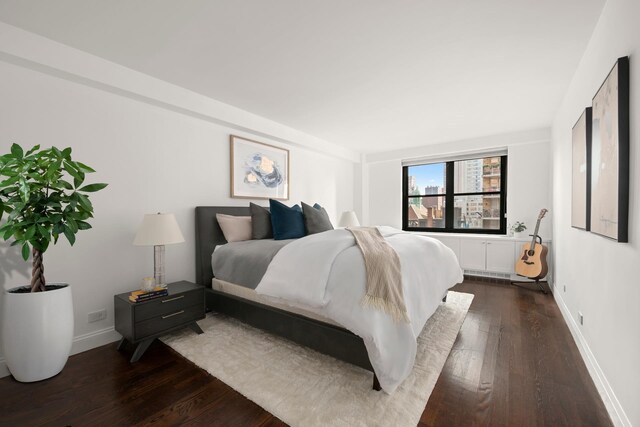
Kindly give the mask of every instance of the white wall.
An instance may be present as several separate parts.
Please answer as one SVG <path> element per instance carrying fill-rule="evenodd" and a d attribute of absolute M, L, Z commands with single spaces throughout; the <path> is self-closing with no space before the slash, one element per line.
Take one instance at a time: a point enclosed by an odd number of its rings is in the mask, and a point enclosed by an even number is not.
<path fill-rule="evenodd" d="M 628 425 L 640 425 L 640 308 L 640 290 L 637 267 L 640 260 L 640 227 L 638 223 L 640 208 L 640 176 L 637 169 L 640 164 L 640 64 L 638 60 L 640 45 L 640 3 L 636 0 L 609 0 L 605 6 L 600 19 L 554 122 L 552 147 L 553 169 L 553 224 L 555 240 L 556 296 L 561 307 L 565 312 L 586 357 L 592 372 L 600 381 L 622 423 Z M 590 106 L 592 98 L 618 57 L 630 55 L 631 83 L 631 142 L 630 223 L 628 244 L 618 243 L 596 235 L 571 228 L 571 128 L 586 106 Z M 584 314 L 584 325 L 580 327 L 577 321 L 579 310 Z"/>
<path fill-rule="evenodd" d="M 550 208 L 549 132 L 547 128 L 540 130 L 461 141 L 383 153 L 376 153 L 367 156 L 365 165 L 368 177 L 368 209 L 365 215 L 369 224 L 382 224 L 402 228 L 402 160 L 424 157 L 453 155 L 461 153 L 482 151 L 506 147 L 508 151 L 507 206 L 508 223 L 523 221 L 532 229 L 541 208 Z M 541 224 L 540 232 L 545 240 L 551 240 L 551 221 L 547 218 Z"/>
<path fill-rule="evenodd" d="M 200 205 L 249 205 L 247 200 L 231 199 L 229 195 L 229 133 L 241 135 L 290 149 L 291 173 L 291 196 L 288 203 L 318 202 L 325 206 L 334 222 L 341 211 L 354 209 L 354 161 L 321 153 L 303 146 L 283 143 L 281 138 L 267 138 L 264 126 L 249 130 L 217 124 L 208 116 L 183 113 L 118 90 L 108 90 L 33 64 L 4 58 L 0 53 L 0 153 L 7 152 L 13 141 L 27 147 L 37 144 L 45 146 L 72 147 L 74 158 L 95 168 L 98 172 L 87 176 L 89 181 L 110 183 L 108 188 L 92 196 L 96 216 L 91 222 L 94 229 L 78 233 L 76 244 L 72 249 L 64 238 L 45 253 L 45 275 L 49 282 L 61 281 L 70 283 L 73 288 L 76 338 L 87 342 L 73 346 L 78 351 L 117 337 L 113 332 L 113 295 L 137 288 L 142 277 L 153 274 L 152 248 L 134 247 L 131 243 L 144 214 L 158 211 L 175 213 L 186 239 L 185 243 L 167 247 L 166 263 L 167 281 L 195 279 L 194 207 Z M 3 243 L 0 247 L 0 286 L 8 288 L 28 283 L 30 270 L 14 249 Z M 104 308 L 109 312 L 106 320 L 89 324 L 86 314 Z M 284 135 L 295 136 L 289 128 L 270 122 L 268 130 Z M 86 54 L 87 62 L 96 59 Z M 158 96 L 165 93 L 156 87 Z"/>

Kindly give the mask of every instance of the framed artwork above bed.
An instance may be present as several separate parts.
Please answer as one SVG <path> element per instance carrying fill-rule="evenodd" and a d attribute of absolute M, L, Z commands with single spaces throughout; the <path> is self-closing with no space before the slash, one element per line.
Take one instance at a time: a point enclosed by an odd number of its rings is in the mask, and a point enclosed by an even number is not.
<path fill-rule="evenodd" d="M 231 178 L 231 197 L 236 198 L 289 200 L 289 150 L 237 136 L 231 134 L 230 138 Z"/>
<path fill-rule="evenodd" d="M 590 184 L 591 188 L 590 209 L 590 232 L 622 242 L 628 242 L 629 177 L 630 132 L 629 89 L 629 57 L 619 58 L 593 99 L 592 110 L 592 139 Z"/>

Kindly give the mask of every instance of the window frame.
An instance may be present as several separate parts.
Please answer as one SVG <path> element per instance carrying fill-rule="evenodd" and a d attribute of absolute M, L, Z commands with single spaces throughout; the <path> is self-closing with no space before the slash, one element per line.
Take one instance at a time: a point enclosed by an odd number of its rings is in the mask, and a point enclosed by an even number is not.
<path fill-rule="evenodd" d="M 507 229 L 507 220 L 506 216 L 507 200 L 507 169 L 508 155 L 480 155 L 463 159 L 427 162 L 419 164 L 406 165 L 402 165 L 402 230 L 407 231 L 471 234 L 497 234 L 506 235 Z M 446 209 L 454 206 L 454 200 L 456 196 L 470 196 L 477 195 L 482 196 L 496 194 L 500 195 L 500 225 L 499 229 L 466 228 L 454 228 L 454 219 L 455 209 Z M 454 170 L 456 162 L 460 162 L 468 160 L 481 160 L 495 157 L 500 157 L 500 191 L 455 193 Z M 445 197 L 445 226 L 442 228 L 426 227 L 409 227 L 408 220 L 409 199 L 413 197 Z M 408 190 L 409 178 L 408 171 L 409 167 L 439 163 L 445 163 L 445 193 L 436 195 L 409 195 Z"/>

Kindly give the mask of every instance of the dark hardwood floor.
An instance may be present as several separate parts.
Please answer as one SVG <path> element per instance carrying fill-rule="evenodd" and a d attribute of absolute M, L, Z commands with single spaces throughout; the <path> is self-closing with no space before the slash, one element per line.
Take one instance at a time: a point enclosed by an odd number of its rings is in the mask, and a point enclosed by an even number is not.
<path fill-rule="evenodd" d="M 429 426 L 523 426 L 536 425 L 559 426 L 611 426 L 607 413 L 552 296 L 508 285 L 475 282 L 467 280 L 453 290 L 475 294 L 474 301 L 423 414 L 420 425 Z M 116 342 L 72 357 L 63 372 L 54 378 L 37 383 L 21 384 L 8 377 L 0 380 L 0 426 L 65 425 L 81 426 L 164 425 L 276 426 L 285 424 L 218 380 L 212 377 L 156 340 L 138 364 L 130 365 L 127 356 L 116 351 Z"/>

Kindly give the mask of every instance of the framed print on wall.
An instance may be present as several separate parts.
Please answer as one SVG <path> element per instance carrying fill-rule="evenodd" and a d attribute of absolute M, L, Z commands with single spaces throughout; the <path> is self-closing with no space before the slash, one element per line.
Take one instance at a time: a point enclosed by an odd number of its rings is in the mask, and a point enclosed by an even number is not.
<path fill-rule="evenodd" d="M 592 110 L 591 190 L 591 206 L 590 231 L 597 234 L 622 242 L 628 242 L 629 177 L 629 151 L 630 135 L 629 112 L 629 57 L 618 58 L 618 60 L 593 99 Z"/>
<path fill-rule="evenodd" d="M 592 117 L 592 108 L 588 106 L 582 114 L 572 129 L 572 173 L 571 226 L 575 228 L 586 230 L 590 230 L 590 174 L 592 127 L 591 129 Z"/>
<path fill-rule="evenodd" d="M 289 150 L 236 136 L 231 134 L 230 138 L 231 178 L 231 197 L 238 198 L 289 200 Z"/>

